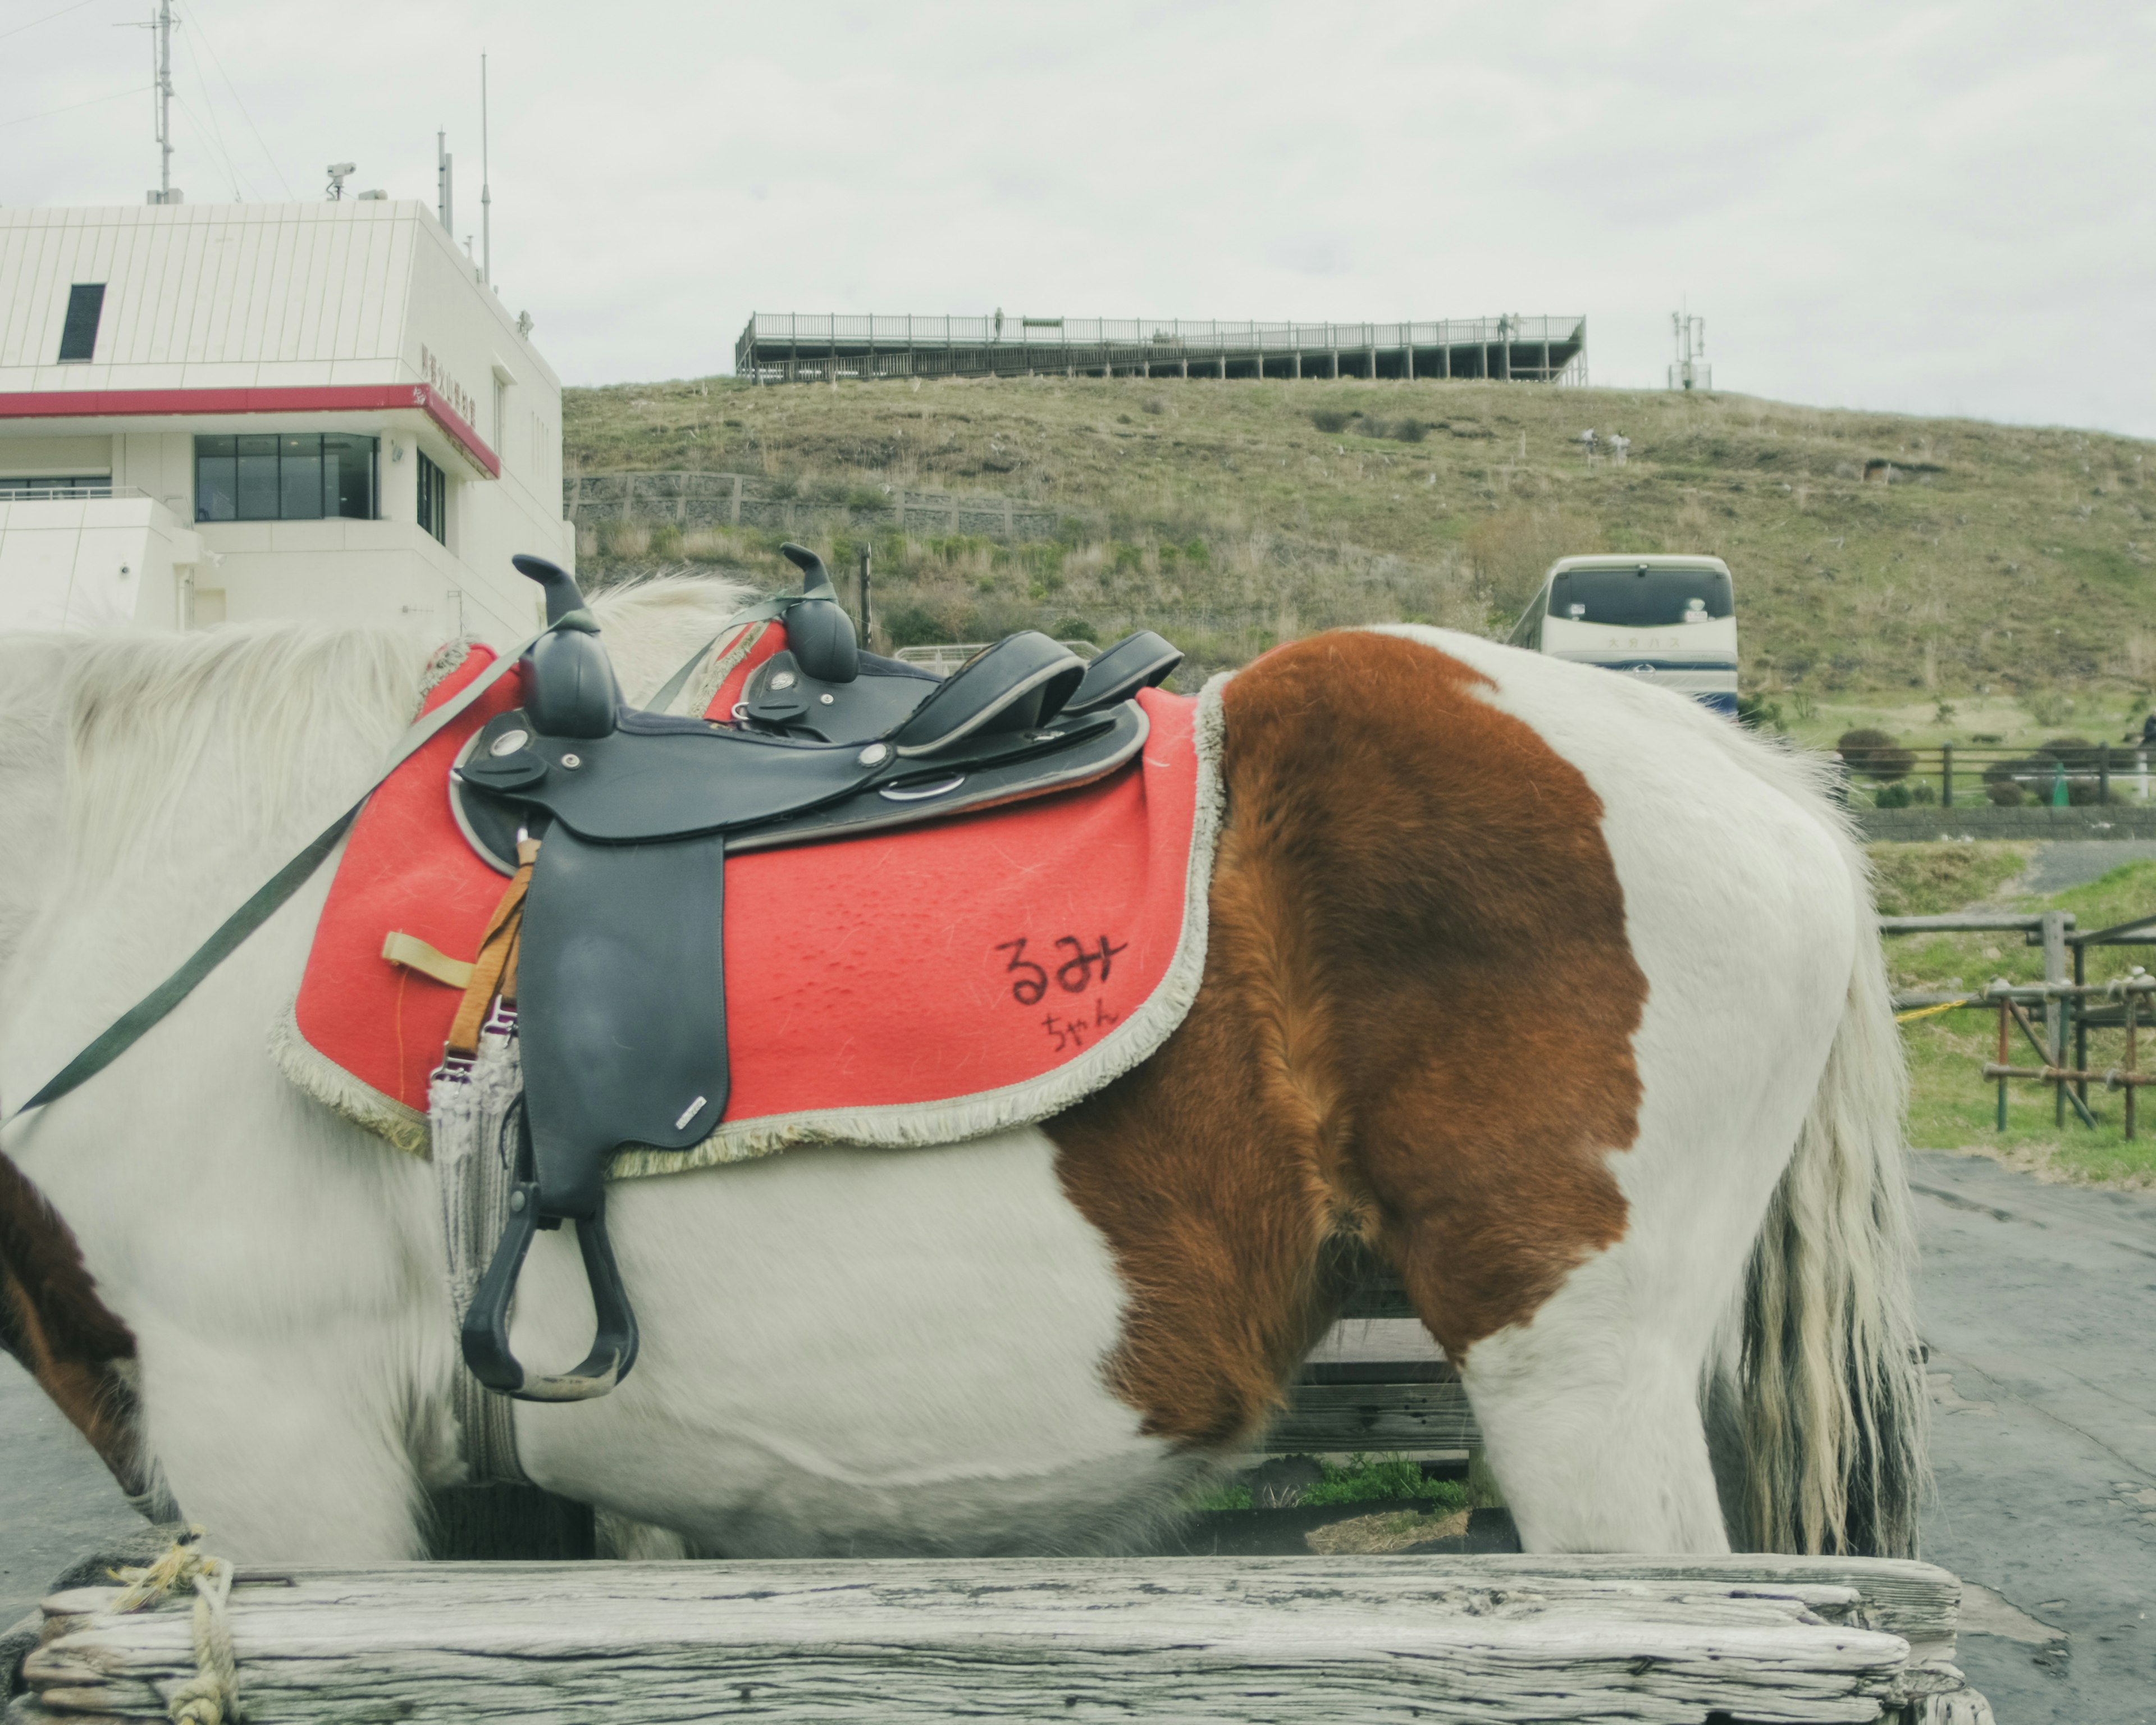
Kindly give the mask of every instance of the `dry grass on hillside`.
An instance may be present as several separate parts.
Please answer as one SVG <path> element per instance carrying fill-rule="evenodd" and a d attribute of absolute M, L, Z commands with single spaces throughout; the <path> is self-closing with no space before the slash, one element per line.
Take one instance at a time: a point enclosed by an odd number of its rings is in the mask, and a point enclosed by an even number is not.
<path fill-rule="evenodd" d="M 2139 442 L 2091 434 L 1805 408 L 1749 399 L 1440 382 L 1235 382 L 1034 378 L 755 388 L 721 379 L 569 391 L 564 417 L 571 471 L 704 470 L 769 474 L 857 504 L 897 485 L 1001 492 L 1052 503 L 1065 519 L 1056 542 L 1028 546 L 876 536 L 889 617 L 920 638 L 979 638 L 1004 628 L 1086 621 L 1104 638 L 1140 623 L 1162 628 L 1208 662 L 1234 662 L 1286 635 L 1334 624 L 1403 616 L 1483 629 L 1505 624 L 1555 556 L 1583 551 L 1714 552 L 1738 577 L 1746 686 L 1765 693 L 1916 690 L 1975 695 L 2035 689 L 2147 687 L 2156 676 L 2156 502 Z M 722 531 L 596 560 L 639 564 L 657 557 L 741 565 L 772 581 L 768 535 Z M 1630 464 L 1588 467 L 1576 440 L 1587 426 L 1631 439 Z"/>

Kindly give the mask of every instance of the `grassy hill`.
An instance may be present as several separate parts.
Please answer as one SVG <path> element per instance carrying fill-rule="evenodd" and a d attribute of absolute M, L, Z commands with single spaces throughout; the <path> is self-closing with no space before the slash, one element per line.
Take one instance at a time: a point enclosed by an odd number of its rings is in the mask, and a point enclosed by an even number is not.
<path fill-rule="evenodd" d="M 2142 442 L 2096 434 L 1809 408 L 1745 398 L 1441 382 L 1233 382 L 1039 378 L 756 388 L 722 378 L 567 391 L 564 433 L 570 471 L 708 470 L 771 475 L 811 495 L 872 505 L 888 485 L 1000 492 L 1053 503 L 1064 523 L 1055 541 L 1021 545 L 875 533 L 880 617 L 896 644 L 988 638 L 1014 627 L 1088 628 L 1105 640 L 1139 624 L 1159 628 L 1206 667 L 1240 662 L 1280 639 L 1331 624 L 1402 617 L 1502 633 L 1554 557 L 1580 552 L 1712 552 L 1737 574 L 1745 688 L 1778 702 L 1799 733 L 1834 729 L 1853 703 L 1953 735 L 1942 701 L 2001 709 L 1979 727 L 2009 735 L 2089 721 L 2156 685 L 2156 488 Z M 772 535 L 726 529 L 689 536 L 610 536 L 583 559 L 596 574 L 685 560 L 740 569 L 776 586 Z M 1628 465 L 1587 466 L 1576 439 L 1588 426 L 1632 440 Z M 2012 722 L 2031 698 L 2050 714 Z"/>

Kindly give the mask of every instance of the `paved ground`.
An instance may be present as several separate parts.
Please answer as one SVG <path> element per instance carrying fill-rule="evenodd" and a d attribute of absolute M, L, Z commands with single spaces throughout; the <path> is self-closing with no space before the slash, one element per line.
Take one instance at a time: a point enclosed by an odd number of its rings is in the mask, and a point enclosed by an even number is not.
<path fill-rule="evenodd" d="M 2049 895 L 2094 881 L 2112 870 L 2133 862 L 2156 860 L 2156 840 L 2055 840 L 2040 845 L 2018 886 L 2031 894 Z"/>
<path fill-rule="evenodd" d="M 88 1551 L 134 1535 L 146 1525 L 131 1508 L 90 1448 L 12 1358 L 0 1355 L 0 1632 L 33 1608 L 47 1583 Z"/>
<path fill-rule="evenodd" d="M 1927 1153 L 1914 1158 L 1926 1255 L 1922 1303 L 1938 1419 L 1933 1448 L 1939 1491 L 1928 1531 L 1928 1553 L 1970 1583 L 1961 1659 L 1972 1680 L 1992 1698 L 2000 1725 L 2156 1725 L 2156 1198 L 2046 1185 L 1983 1158 Z M 86 1446 L 12 1363 L 0 1362 L 0 1630 L 30 1608 L 45 1581 L 86 1550 L 140 1527 Z"/>
<path fill-rule="evenodd" d="M 2156 1197 L 2045 1185 L 1983 1158 L 1926 1153 L 1913 1158 L 1924 1246 L 1923 1327 L 1930 1345 L 1938 1500 L 1927 1527 L 1927 1554 L 1994 1597 L 1972 1596 L 1965 1615 L 1994 1631 L 1964 1636 L 1963 1667 L 1992 1701 L 2000 1725 L 2149 1725 L 2156 1715 Z"/>

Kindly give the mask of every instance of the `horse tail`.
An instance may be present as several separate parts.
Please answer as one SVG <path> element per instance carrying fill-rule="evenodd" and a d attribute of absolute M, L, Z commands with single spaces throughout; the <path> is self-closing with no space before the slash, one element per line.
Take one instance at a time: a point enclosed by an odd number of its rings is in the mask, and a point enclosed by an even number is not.
<path fill-rule="evenodd" d="M 1734 1423 L 1741 1480 L 1724 1482 L 1732 1538 L 1754 1550 L 1914 1556 L 1920 1502 L 1928 1485 L 1926 1393 L 1914 1309 L 1915 1238 L 1902 1147 L 1907 1075 L 1875 922 L 1869 866 L 1837 812 L 1822 809 L 1840 839 L 1856 922 L 1854 962 L 1839 1024 L 1807 1117 L 1759 1230 L 1724 1354 L 1722 1413 Z"/>

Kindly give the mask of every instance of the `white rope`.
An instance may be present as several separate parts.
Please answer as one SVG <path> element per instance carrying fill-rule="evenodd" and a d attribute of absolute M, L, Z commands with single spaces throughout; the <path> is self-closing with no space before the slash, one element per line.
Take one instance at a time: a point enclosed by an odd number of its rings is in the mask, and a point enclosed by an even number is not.
<path fill-rule="evenodd" d="M 459 1348 L 452 1383 L 453 1408 L 470 1483 L 529 1482 L 518 1461 L 511 1401 L 483 1389 L 462 1361 L 460 1327 L 508 1221 L 517 1106 L 522 1089 L 516 1038 L 497 1016 L 482 1027 L 475 1059 L 468 1073 L 437 1073 L 430 1088 L 429 1117 L 444 1235 L 450 1315 Z"/>
<path fill-rule="evenodd" d="M 137 1611 L 161 1604 L 177 1587 L 191 1584 L 194 1591 L 192 1626 L 196 1674 L 176 1687 L 167 1697 L 167 1717 L 173 1725 L 221 1725 L 243 1717 L 239 1706 L 237 1660 L 227 1609 L 234 1574 L 230 1561 L 203 1554 L 197 1546 L 204 1532 L 194 1526 L 163 1555 L 149 1565 L 111 1572 L 125 1586 L 110 1609 L 117 1614 Z"/>

